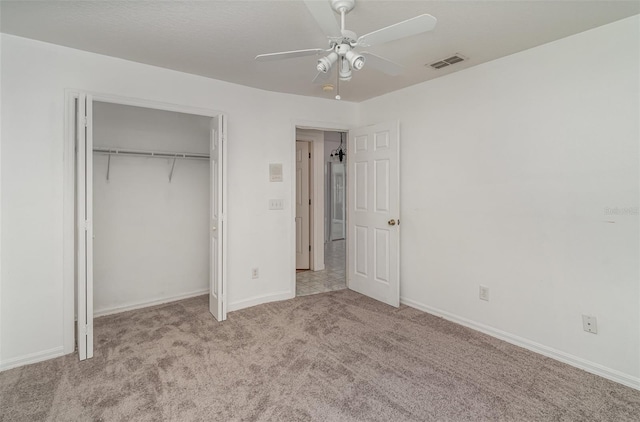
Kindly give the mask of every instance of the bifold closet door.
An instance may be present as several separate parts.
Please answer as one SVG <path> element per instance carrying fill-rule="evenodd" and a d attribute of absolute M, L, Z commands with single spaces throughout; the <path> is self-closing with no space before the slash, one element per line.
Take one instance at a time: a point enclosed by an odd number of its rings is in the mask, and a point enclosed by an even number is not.
<path fill-rule="evenodd" d="M 226 123 L 224 114 L 211 119 L 210 132 L 210 233 L 210 284 L 209 307 L 211 314 L 219 321 L 226 321 L 226 310 L 224 281 L 226 269 L 224 263 L 224 238 L 226 234 L 225 210 L 226 194 L 225 188 L 226 162 L 225 144 L 226 138 Z"/>
<path fill-rule="evenodd" d="M 76 153 L 76 178 L 77 184 L 76 203 L 77 207 L 76 218 L 77 225 L 76 232 L 77 258 L 76 260 L 77 270 L 77 343 L 79 359 L 83 360 L 93 357 L 93 218 L 92 204 L 93 200 L 93 175 L 92 96 L 81 93 L 78 96 L 76 120 L 76 132 L 77 136 Z"/>

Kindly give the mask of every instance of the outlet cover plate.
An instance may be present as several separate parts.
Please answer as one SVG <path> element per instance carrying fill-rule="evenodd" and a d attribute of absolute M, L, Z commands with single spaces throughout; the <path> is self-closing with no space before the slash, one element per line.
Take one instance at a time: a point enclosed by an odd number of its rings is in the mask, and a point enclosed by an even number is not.
<path fill-rule="evenodd" d="M 584 331 L 595 334 L 597 334 L 597 321 L 596 317 L 587 315 L 582 315 L 583 325 L 583 327 Z"/>
<path fill-rule="evenodd" d="M 489 301 L 489 288 L 485 286 L 481 285 L 480 284 L 479 291 L 479 298 L 482 300 Z"/>

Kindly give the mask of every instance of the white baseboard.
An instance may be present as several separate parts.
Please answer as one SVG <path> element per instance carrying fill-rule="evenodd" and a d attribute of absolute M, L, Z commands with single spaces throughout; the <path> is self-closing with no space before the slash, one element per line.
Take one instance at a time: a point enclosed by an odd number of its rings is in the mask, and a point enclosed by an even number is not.
<path fill-rule="evenodd" d="M 63 347 L 59 346 L 54 348 L 21 356 L 9 359 L 5 361 L 0 362 L 0 371 L 2 371 L 26 365 L 39 362 L 50 359 L 62 356 L 64 355 Z"/>
<path fill-rule="evenodd" d="M 567 353 L 509 333 L 450 313 L 406 298 L 401 298 L 401 303 L 406 305 L 484 333 L 491 336 L 559 361 L 594 374 L 629 387 L 640 390 L 640 378 L 629 375 L 624 373 Z"/>
<path fill-rule="evenodd" d="M 257 296 L 233 303 L 229 303 L 227 308 L 227 312 L 231 312 L 265 303 L 291 299 L 295 297 L 295 293 L 289 291 L 285 291 L 272 294 Z"/>
<path fill-rule="evenodd" d="M 121 306 L 120 306 L 98 310 L 94 310 L 94 318 L 123 312 L 167 303 L 171 302 L 208 294 L 209 292 L 209 288 L 178 295 L 156 299 L 137 302 Z"/>

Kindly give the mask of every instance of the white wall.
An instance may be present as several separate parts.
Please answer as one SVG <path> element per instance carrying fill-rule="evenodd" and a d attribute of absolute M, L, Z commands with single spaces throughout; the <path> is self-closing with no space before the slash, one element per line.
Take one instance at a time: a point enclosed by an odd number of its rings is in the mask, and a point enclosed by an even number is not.
<path fill-rule="evenodd" d="M 0 236 L 2 244 L 0 283 L 2 294 L 0 311 L 1 367 L 9 367 L 58 355 L 64 352 L 63 344 L 71 326 L 67 321 L 63 291 L 70 289 L 63 277 L 63 206 L 65 89 L 76 89 L 225 112 L 228 117 L 228 309 L 232 310 L 266 301 L 293 297 L 294 271 L 292 185 L 293 142 L 296 121 L 320 127 L 343 127 L 356 120 L 356 105 L 348 102 L 318 99 L 267 92 L 201 77 L 2 34 L 2 123 L 1 203 L 2 223 Z M 283 162 L 284 183 L 269 183 L 268 163 Z M 268 198 L 285 198 L 285 211 L 268 211 Z M 251 267 L 260 267 L 260 279 L 251 279 Z"/>
<path fill-rule="evenodd" d="M 1 332 L 1 328 L 3 324 L 2 313 L 2 285 L 1 281 L 2 267 L 2 238 L 1 234 L 2 232 L 2 208 L 0 205 L 0 366 L 3 361 L 2 349 L 3 351 L 3 342 Z M 2 101 L 0 100 L 0 204 L 1 206 L 2 190 L 1 176 L 2 172 L 2 149 L 3 129 L 2 121 L 3 123 Z M 2 61 L 2 44 L 0 41 L 0 98 L 1 100 L 3 92 L 2 87 L 2 76 L 3 70 Z"/>
<path fill-rule="evenodd" d="M 640 388 L 639 189 L 639 21 L 637 16 L 361 103 L 361 125 L 398 118 L 401 123 L 401 199 L 402 209 L 401 298 L 406 303 L 464 323 Z M 582 330 L 581 314 L 597 316 L 599 332 L 596 336 Z M 490 288 L 490 302 L 479 301 L 478 293 L 480 283 Z M 606 208 L 627 208 L 626 215 L 607 215 Z"/>
<path fill-rule="evenodd" d="M 177 159 L 171 182 L 168 177 L 174 160 L 142 157 L 112 156 L 110 162 L 107 155 L 93 154 L 94 196 L 94 313 L 99 315 L 142 305 L 206 293 L 209 285 L 209 160 Z M 209 153 L 209 130 L 211 118 L 137 107 L 95 102 L 93 108 L 93 140 L 95 146 L 151 151 Z M 109 166 L 109 180 L 105 179 Z"/>
<path fill-rule="evenodd" d="M 294 295 L 293 210 L 289 202 L 283 212 L 267 211 L 268 198 L 292 198 L 293 125 L 300 122 L 333 122 L 327 125 L 305 124 L 300 126 L 328 128 L 401 119 L 402 236 L 401 293 L 403 301 L 632 385 L 640 387 L 640 297 L 638 259 L 639 150 L 638 17 L 634 17 L 368 101 L 359 105 L 265 92 L 195 76 L 14 37 L 2 34 L 2 81 L 1 231 L 0 368 L 62 354 L 63 330 L 63 148 L 64 88 L 72 88 L 225 111 L 229 118 L 229 309 Z M 283 162 L 285 179 L 282 184 L 268 183 L 269 162 Z M 580 318 L 582 313 L 598 316 L 599 335 L 583 333 Z M 481 282 L 491 289 L 491 301 L 478 301 L 478 286 Z M 252 281 L 249 269 L 260 266 L 260 278 Z M 617 215 L 605 215 L 605 209 L 629 209 Z"/>

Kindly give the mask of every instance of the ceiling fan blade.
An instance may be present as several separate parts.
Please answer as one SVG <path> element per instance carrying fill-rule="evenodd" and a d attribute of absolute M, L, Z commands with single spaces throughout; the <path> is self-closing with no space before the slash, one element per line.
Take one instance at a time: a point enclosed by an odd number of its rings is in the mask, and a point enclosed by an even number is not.
<path fill-rule="evenodd" d="M 255 61 L 270 61 L 300 57 L 306 56 L 317 55 L 325 52 L 327 50 L 321 49 L 306 49 L 304 50 L 297 50 L 291 51 L 261 54 L 255 57 Z"/>
<path fill-rule="evenodd" d="M 319 25 L 327 37 L 342 37 L 341 29 L 336 19 L 336 15 L 330 5 L 329 1 L 305 0 L 305 3 L 312 15 Z"/>
<path fill-rule="evenodd" d="M 428 31 L 433 30 L 437 22 L 436 18 L 428 14 L 424 14 L 389 26 L 372 32 L 359 37 L 357 43 L 361 46 L 371 46 L 388 42 Z"/>
<path fill-rule="evenodd" d="M 399 75 L 404 71 L 404 67 L 398 64 L 376 55 L 368 52 L 364 52 L 360 53 L 365 57 L 365 67 L 371 67 L 384 73 L 393 76 Z"/>

